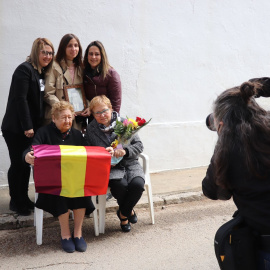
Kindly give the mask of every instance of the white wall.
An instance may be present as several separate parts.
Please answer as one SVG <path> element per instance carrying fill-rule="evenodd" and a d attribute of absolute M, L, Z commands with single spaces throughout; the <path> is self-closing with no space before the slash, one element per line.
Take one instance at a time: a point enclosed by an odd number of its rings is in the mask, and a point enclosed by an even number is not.
<path fill-rule="evenodd" d="M 206 115 L 210 112 L 212 103 L 218 93 L 227 88 L 237 85 L 250 78 L 270 75 L 270 46 L 269 24 L 270 2 L 266 0 L 199 0 L 86 0 L 42 0 L 0 0 L 0 101 L 0 119 L 3 119 L 12 74 L 14 70 L 29 54 L 33 40 L 38 37 L 48 37 L 53 43 L 56 50 L 62 36 L 67 33 L 73 33 L 78 36 L 84 49 L 93 40 L 101 40 L 105 46 L 111 64 L 120 74 L 123 86 L 123 103 L 121 111 L 122 116 L 152 118 L 152 122 L 140 134 L 145 146 L 145 151 L 151 158 L 150 168 L 151 172 L 207 165 L 211 156 L 216 138 L 215 134 L 206 129 L 204 123 Z M 0 138 L 0 185 L 6 183 L 6 173 L 9 163 L 7 150 L 3 138 Z M 264 104 L 268 105 L 267 99 Z"/>

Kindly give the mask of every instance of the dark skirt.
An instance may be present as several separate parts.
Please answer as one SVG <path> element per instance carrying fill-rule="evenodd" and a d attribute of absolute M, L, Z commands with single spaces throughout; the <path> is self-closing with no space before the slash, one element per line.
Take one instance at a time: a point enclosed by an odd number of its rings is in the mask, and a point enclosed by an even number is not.
<path fill-rule="evenodd" d="M 88 214 L 92 213 L 95 209 L 90 196 L 85 197 L 71 198 L 64 197 L 55 195 L 45 194 L 41 194 L 41 192 L 38 196 L 38 199 L 35 205 L 38 208 L 42 209 L 47 212 L 51 213 L 54 217 L 57 217 L 68 212 L 69 208 L 71 210 L 81 209 L 82 208 L 86 208 L 87 214 Z"/>

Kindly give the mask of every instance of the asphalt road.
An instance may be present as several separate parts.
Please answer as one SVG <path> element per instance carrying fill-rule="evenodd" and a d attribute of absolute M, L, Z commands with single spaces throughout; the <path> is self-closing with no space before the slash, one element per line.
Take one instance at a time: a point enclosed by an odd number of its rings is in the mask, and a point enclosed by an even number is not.
<path fill-rule="evenodd" d="M 138 224 L 133 225 L 131 233 L 124 233 L 120 231 L 119 221 L 114 213 L 106 213 L 106 233 L 98 237 L 94 237 L 93 222 L 92 218 L 86 219 L 84 223 L 84 237 L 89 246 L 85 253 L 76 252 L 71 254 L 63 252 L 60 245 L 60 229 L 57 221 L 45 226 L 43 234 L 43 242 L 42 246 L 36 246 L 35 231 L 34 227 L 5 231 L 0 231 L 0 269 L 10 270 L 17 269 L 38 269 L 42 270 L 61 269 L 74 269 L 78 270 L 85 269 L 102 269 L 119 270 L 124 269 L 139 270 L 164 269 L 171 270 L 175 269 L 186 270 L 192 269 L 209 270 L 215 270 L 219 269 L 214 253 L 213 243 L 216 230 L 224 223 L 230 219 L 235 207 L 232 201 L 211 201 L 207 199 L 199 201 L 188 202 L 175 205 L 170 205 L 164 208 L 155 208 L 155 214 L 156 224 L 151 226 L 148 209 L 138 209 L 137 213 L 139 220 Z"/>

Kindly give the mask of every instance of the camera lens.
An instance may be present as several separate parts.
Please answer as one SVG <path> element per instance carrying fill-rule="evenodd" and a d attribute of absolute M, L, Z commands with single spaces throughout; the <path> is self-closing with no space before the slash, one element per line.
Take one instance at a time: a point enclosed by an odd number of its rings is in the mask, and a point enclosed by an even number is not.
<path fill-rule="evenodd" d="M 208 115 L 206 119 L 206 125 L 208 129 L 212 131 L 216 131 L 216 129 L 214 123 L 214 118 L 213 113 L 212 113 Z"/>

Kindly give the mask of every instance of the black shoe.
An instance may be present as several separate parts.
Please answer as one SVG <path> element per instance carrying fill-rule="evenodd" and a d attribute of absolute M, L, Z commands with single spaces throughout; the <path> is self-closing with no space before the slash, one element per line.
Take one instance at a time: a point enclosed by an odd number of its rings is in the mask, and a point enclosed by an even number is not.
<path fill-rule="evenodd" d="M 133 224 L 137 223 L 138 219 L 136 214 L 134 210 L 133 209 L 134 214 L 128 217 L 129 222 Z"/>
<path fill-rule="evenodd" d="M 122 221 L 126 221 L 129 219 L 127 218 L 122 219 L 120 216 L 120 212 L 118 209 L 117 214 L 117 215 L 121 222 L 120 223 L 121 228 L 123 232 L 128 232 L 132 229 L 131 228 L 129 221 L 128 223 L 123 225 L 122 222 Z"/>
<path fill-rule="evenodd" d="M 34 202 L 33 202 L 27 197 L 26 201 L 26 205 L 30 210 L 34 210 L 35 205 Z"/>
<path fill-rule="evenodd" d="M 13 201 L 11 200 L 10 199 L 9 208 L 11 211 L 15 211 L 16 212 L 17 211 L 17 207 Z"/>
<path fill-rule="evenodd" d="M 66 239 L 62 239 L 61 237 L 61 242 L 63 250 L 67 252 L 68 253 L 73 253 L 75 250 L 75 245 L 72 238 Z"/>
<path fill-rule="evenodd" d="M 75 250 L 81 252 L 85 252 L 87 248 L 87 244 L 84 239 L 85 238 L 81 237 L 80 238 L 72 236 L 73 238 L 73 239 L 75 246 Z"/>
<path fill-rule="evenodd" d="M 27 216 L 31 215 L 31 211 L 29 210 L 27 206 L 24 205 L 20 206 L 16 206 L 14 202 L 11 199 L 10 203 L 9 208 L 11 211 L 15 211 L 17 213 L 22 216 Z"/>

